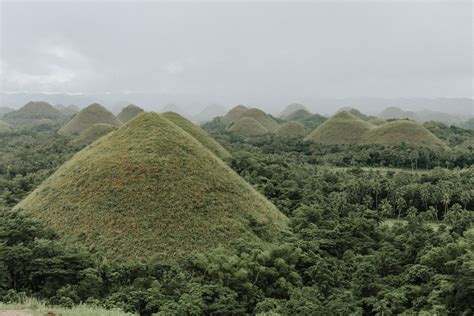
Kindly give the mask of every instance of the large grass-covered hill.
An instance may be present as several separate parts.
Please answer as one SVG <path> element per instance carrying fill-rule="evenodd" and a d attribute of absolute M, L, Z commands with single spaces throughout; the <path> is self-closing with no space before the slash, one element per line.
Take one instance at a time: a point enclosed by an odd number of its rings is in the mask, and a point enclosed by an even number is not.
<path fill-rule="evenodd" d="M 83 145 L 87 145 L 93 143 L 93 142 L 107 134 L 116 129 L 113 125 L 104 123 L 98 123 L 89 127 L 83 131 L 82 131 L 77 140 L 77 142 L 78 142 Z"/>
<path fill-rule="evenodd" d="M 70 135 L 79 134 L 83 131 L 95 124 L 102 123 L 109 124 L 115 127 L 120 127 L 122 124 L 122 122 L 103 106 L 97 103 L 95 103 L 88 106 L 72 117 L 72 119 L 59 129 L 58 133 L 64 135 Z"/>
<path fill-rule="evenodd" d="M 305 127 L 299 122 L 291 121 L 283 124 L 276 130 L 276 134 L 279 136 L 286 137 L 303 137 L 305 134 Z"/>
<path fill-rule="evenodd" d="M 251 117 L 244 117 L 229 125 L 228 130 L 232 132 L 240 135 L 246 137 L 254 137 L 264 135 L 270 132 L 258 121 Z"/>
<path fill-rule="evenodd" d="M 390 146 L 399 145 L 403 143 L 412 146 L 420 146 L 434 148 L 446 148 L 446 144 L 421 125 L 409 120 L 400 120 L 384 123 L 377 126 L 372 124 L 357 117 L 351 113 L 344 111 L 336 114 L 317 128 L 306 137 L 306 140 L 318 143 L 335 144 L 380 144 Z"/>
<path fill-rule="evenodd" d="M 290 103 L 292 104 L 287 105 L 280 113 L 278 116 L 279 118 L 284 119 L 286 120 L 288 116 L 292 114 L 297 111 L 302 110 L 309 112 L 307 108 L 303 105 L 299 103 Z"/>
<path fill-rule="evenodd" d="M 129 261 L 160 261 L 169 262 L 188 255 L 193 251 L 206 251 L 221 245 L 227 247 L 237 239 L 261 241 L 260 233 L 265 226 L 265 238 L 271 239 L 277 236 L 282 230 L 286 230 L 287 218 L 268 201 L 233 171 L 221 160 L 190 134 L 165 117 L 155 113 L 143 113 L 122 127 L 98 140 L 78 153 L 61 167 L 15 208 L 23 208 L 35 217 L 40 219 L 65 237 L 75 239 L 101 252 L 112 260 Z"/>
<path fill-rule="evenodd" d="M 44 119 L 48 119 L 54 122 L 59 122 L 66 117 L 58 110 L 48 103 L 40 101 L 36 102 L 33 101 L 26 104 L 18 110 L 4 114 L 2 119 L 6 122 L 13 125 L 21 125 L 19 126 L 30 125 L 36 121 Z"/>

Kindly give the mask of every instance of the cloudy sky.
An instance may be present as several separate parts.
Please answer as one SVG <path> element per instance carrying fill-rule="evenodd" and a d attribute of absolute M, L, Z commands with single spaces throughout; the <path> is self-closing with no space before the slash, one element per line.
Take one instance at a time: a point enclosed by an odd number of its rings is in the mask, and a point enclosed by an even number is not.
<path fill-rule="evenodd" d="M 472 1 L 396 1 L 282 2 L 167 2 L 131 1 L 75 2 L 69 1 L 35 2 L 1 1 L 1 21 L 0 88 L 3 93 L 26 92 L 60 92 L 72 94 L 129 94 L 138 93 L 158 95 L 164 100 L 183 102 L 260 103 L 274 104 L 320 97 L 471 97 L 473 77 Z"/>

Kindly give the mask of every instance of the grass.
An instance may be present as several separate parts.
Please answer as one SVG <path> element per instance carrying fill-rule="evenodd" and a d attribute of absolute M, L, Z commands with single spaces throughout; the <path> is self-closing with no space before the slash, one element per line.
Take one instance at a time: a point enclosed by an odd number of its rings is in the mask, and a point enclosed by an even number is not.
<path fill-rule="evenodd" d="M 259 122 L 253 118 L 248 117 L 244 117 L 236 121 L 236 122 L 229 126 L 229 130 L 237 134 L 241 135 L 245 137 L 253 137 L 263 135 L 270 132 Z"/>
<path fill-rule="evenodd" d="M 137 115 L 145 111 L 141 108 L 133 104 L 130 104 L 121 110 L 121 111 L 117 116 L 118 119 L 124 124 L 133 118 Z"/>
<path fill-rule="evenodd" d="M 60 134 L 67 135 L 78 134 L 95 124 L 102 123 L 110 124 L 115 127 L 120 127 L 122 124 L 118 118 L 117 118 L 110 112 L 105 108 L 99 104 L 95 103 L 83 109 L 78 113 L 68 122 L 57 132 Z"/>
<path fill-rule="evenodd" d="M 10 304 L 0 303 L 0 311 L 14 311 L 18 312 L 20 311 L 27 315 L 41 316 L 45 316 L 49 311 L 53 312 L 57 316 L 127 316 L 136 315 L 134 314 L 126 313 L 118 309 L 109 310 L 98 307 L 83 304 L 77 305 L 71 308 L 67 308 L 55 306 L 48 306 L 43 302 L 31 298 L 27 298 L 21 303 L 12 303 Z"/>
<path fill-rule="evenodd" d="M 379 126 L 387 122 L 387 121 L 384 120 L 380 118 L 373 118 L 375 119 L 370 119 L 368 122 L 372 124 L 372 125 Z"/>
<path fill-rule="evenodd" d="M 295 136 L 299 136 L 303 137 L 305 134 L 305 130 L 304 125 L 299 122 L 291 121 L 283 124 L 276 130 L 276 134 L 280 136 L 286 137 Z"/>
<path fill-rule="evenodd" d="M 161 115 L 154 113 L 143 113 L 122 127 L 98 140 L 78 153 L 61 167 L 24 200 L 15 207 L 26 210 L 66 237 L 79 238 L 86 244 L 99 250 L 107 257 L 113 260 L 136 261 L 162 260 L 170 262 L 188 255 L 194 251 L 206 251 L 220 245 L 229 247 L 235 239 L 261 240 L 249 226 L 250 218 L 267 228 L 269 239 L 276 237 L 281 231 L 286 229 L 287 218 L 224 163 L 189 134 Z"/>
<path fill-rule="evenodd" d="M 237 105 L 230 110 L 223 116 L 222 120 L 225 124 L 229 124 L 234 122 L 238 120 L 243 112 L 245 112 L 248 108 L 242 105 Z"/>
<path fill-rule="evenodd" d="M 29 102 L 18 110 L 8 113 L 3 116 L 3 120 L 8 123 L 15 125 L 25 125 L 33 123 L 35 121 L 43 119 L 49 119 L 55 121 L 59 121 L 65 118 L 62 113 L 51 105 L 45 102 Z"/>
<path fill-rule="evenodd" d="M 12 131 L 12 126 L 9 124 L 2 120 L 0 120 L 0 133 L 7 133 Z"/>
<path fill-rule="evenodd" d="M 416 122 L 405 120 L 401 120 L 389 122 L 376 126 L 368 122 L 362 120 L 351 113 L 347 112 L 339 112 L 321 125 L 306 137 L 306 139 L 317 143 L 336 144 L 379 144 L 389 146 L 396 146 L 404 143 L 410 146 L 419 146 L 431 148 L 447 149 L 447 145 L 424 127 Z"/>
<path fill-rule="evenodd" d="M 93 143 L 93 142 L 107 134 L 116 129 L 113 125 L 104 123 L 99 123 L 93 125 L 86 129 L 82 132 L 81 133 L 77 141 L 81 143 L 82 144 L 87 145 Z"/>
<path fill-rule="evenodd" d="M 284 119 L 291 121 L 293 120 L 295 121 L 299 121 L 309 117 L 313 115 L 308 111 L 305 109 L 299 109 L 285 116 Z"/>
<path fill-rule="evenodd" d="M 287 119 L 288 116 L 298 111 L 302 110 L 308 113 L 309 113 L 307 109 L 304 105 L 297 103 L 293 103 L 288 105 L 287 105 L 283 111 L 278 115 L 278 117 L 283 119 Z"/>
<path fill-rule="evenodd" d="M 255 119 L 257 121 L 270 132 L 274 132 L 279 126 L 279 124 L 270 116 L 261 110 L 256 108 L 250 108 L 245 111 L 240 115 L 239 119 L 247 117 Z"/>
<path fill-rule="evenodd" d="M 231 156 L 229 152 L 224 148 L 216 141 L 206 132 L 202 129 L 187 119 L 180 115 L 176 113 L 172 112 L 166 112 L 161 115 L 175 124 L 182 129 L 188 133 L 217 156 L 222 159 L 227 158 Z"/>

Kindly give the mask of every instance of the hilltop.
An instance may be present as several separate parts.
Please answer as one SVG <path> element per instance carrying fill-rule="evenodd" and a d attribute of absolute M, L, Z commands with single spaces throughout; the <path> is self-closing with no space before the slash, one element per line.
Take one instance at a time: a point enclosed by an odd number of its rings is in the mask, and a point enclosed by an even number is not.
<path fill-rule="evenodd" d="M 241 114 L 245 112 L 248 108 L 242 105 L 237 105 L 230 110 L 223 116 L 222 120 L 225 124 L 229 124 L 238 120 L 241 116 Z"/>
<path fill-rule="evenodd" d="M 385 109 L 378 115 L 378 117 L 386 120 L 389 119 L 406 119 L 417 120 L 417 117 L 415 112 L 409 111 L 405 111 L 397 107 L 389 107 Z"/>
<path fill-rule="evenodd" d="M 137 115 L 145 111 L 141 108 L 133 104 L 129 104 L 121 110 L 117 117 L 122 123 L 126 123 L 127 122 Z"/>
<path fill-rule="evenodd" d="M 189 134 L 197 140 L 212 152 L 218 157 L 222 159 L 227 158 L 231 156 L 229 152 L 224 148 L 208 134 L 202 129 L 187 119 L 180 115 L 176 113 L 172 112 L 167 112 L 162 114 L 162 116 L 169 120 Z"/>
<path fill-rule="evenodd" d="M 220 245 L 229 248 L 234 240 L 261 241 L 252 226 L 266 227 L 266 238 L 273 239 L 286 228 L 287 218 L 281 213 L 274 206 L 192 136 L 161 115 L 153 113 L 143 113 L 125 125 L 82 150 L 62 166 L 16 207 L 24 209 L 67 238 L 75 239 L 99 251 L 111 260 L 126 262 L 151 261 L 172 262 L 189 255 L 194 251 L 207 251 Z"/>
<path fill-rule="evenodd" d="M 289 121 L 297 121 L 301 123 L 306 129 L 311 130 L 315 129 L 317 127 L 327 120 L 327 118 L 326 117 L 316 113 L 312 114 L 307 111 L 303 110 L 298 110 L 287 117 L 288 122 Z"/>
<path fill-rule="evenodd" d="M 58 133 L 64 135 L 68 135 L 79 134 L 86 129 L 97 123 L 102 123 L 109 124 L 115 127 L 120 127 L 122 124 L 114 115 L 101 105 L 97 103 L 94 103 L 83 109 L 78 113 L 68 122 L 64 126 L 59 129 Z"/>
<path fill-rule="evenodd" d="M 352 107 L 343 107 L 336 112 L 336 114 L 342 112 L 348 112 L 361 119 L 365 121 L 367 121 L 374 118 L 375 117 L 368 116 L 364 114 L 357 109 Z"/>
<path fill-rule="evenodd" d="M 363 136 L 363 142 L 392 146 L 399 145 L 402 143 L 412 146 L 420 146 L 434 148 L 436 147 L 443 148 L 447 147 L 445 143 L 438 138 L 424 127 L 416 122 L 407 120 L 398 120 L 396 121 L 388 122 L 382 125 L 372 128 L 367 134 Z"/>
<path fill-rule="evenodd" d="M 305 134 L 305 127 L 299 122 L 291 121 L 283 124 L 277 129 L 275 133 L 279 136 L 288 137 L 298 137 L 296 136 L 303 137 Z"/>
<path fill-rule="evenodd" d="M 89 127 L 80 133 L 79 137 L 77 140 L 77 142 L 83 145 L 87 145 L 92 143 L 98 139 L 116 129 L 113 125 L 104 123 L 98 123 Z"/>
<path fill-rule="evenodd" d="M 75 114 L 81 110 L 76 106 L 71 104 L 72 105 L 65 106 L 61 104 L 56 104 L 54 107 L 60 111 L 64 116 L 71 116 Z"/>
<path fill-rule="evenodd" d="M 306 140 L 322 143 L 333 144 L 348 144 L 359 143 L 361 136 L 373 127 L 373 125 L 360 119 L 353 114 L 345 111 L 343 111 L 336 114 L 318 127 L 306 137 Z"/>
<path fill-rule="evenodd" d="M 254 137 L 262 135 L 269 133 L 269 131 L 258 121 L 251 117 L 244 117 L 231 124 L 228 128 L 230 132 L 231 131 L 237 134 L 241 135 L 245 137 Z"/>
<path fill-rule="evenodd" d="M 420 146 L 434 148 L 446 148 L 446 144 L 422 126 L 412 121 L 402 120 L 387 122 L 377 126 L 358 118 L 354 115 L 348 112 L 340 112 L 325 122 L 305 138 L 307 140 L 319 143 L 336 144 L 380 144 L 390 146 L 400 145 L 404 143 L 410 146 Z"/>
<path fill-rule="evenodd" d="M 31 124 L 35 121 L 43 119 L 48 119 L 56 122 L 60 121 L 64 119 L 64 115 L 58 110 L 48 103 L 39 101 L 40 102 L 29 102 L 19 109 L 15 111 L 7 113 L 2 116 L 4 121 L 13 125 L 27 125 Z"/>
<path fill-rule="evenodd" d="M 279 126 L 279 125 L 272 117 L 261 110 L 256 108 L 250 108 L 241 113 L 239 119 L 246 117 L 252 118 L 256 120 L 270 132 L 274 132 Z"/>
<path fill-rule="evenodd" d="M 288 105 L 287 105 L 278 116 L 279 118 L 284 119 L 288 119 L 288 116 L 294 113 L 294 112 L 302 110 L 305 111 L 309 113 L 308 109 L 303 105 L 298 103 L 293 103 Z"/>

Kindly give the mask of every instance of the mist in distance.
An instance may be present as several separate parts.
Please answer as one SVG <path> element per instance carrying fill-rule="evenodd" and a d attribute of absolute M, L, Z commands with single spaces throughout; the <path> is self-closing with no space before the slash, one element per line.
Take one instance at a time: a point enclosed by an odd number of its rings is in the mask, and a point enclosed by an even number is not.
<path fill-rule="evenodd" d="M 388 106 L 397 106 L 409 110 L 426 109 L 464 115 L 474 115 L 472 96 L 473 76 L 472 1 L 442 2 L 366 2 L 262 3 L 236 2 L 220 3 L 82 2 L 22 2 L 2 1 L 1 5 L 0 105 L 16 108 L 31 100 L 43 100 L 53 103 L 85 105 L 98 101 L 113 109 L 132 102 L 148 110 L 159 110 L 172 103 L 192 114 L 211 104 L 220 104 L 227 108 L 240 104 L 258 107 L 275 114 L 289 103 L 298 102 L 319 113 L 329 114 L 344 106 L 352 106 L 371 114 L 378 113 Z"/>

